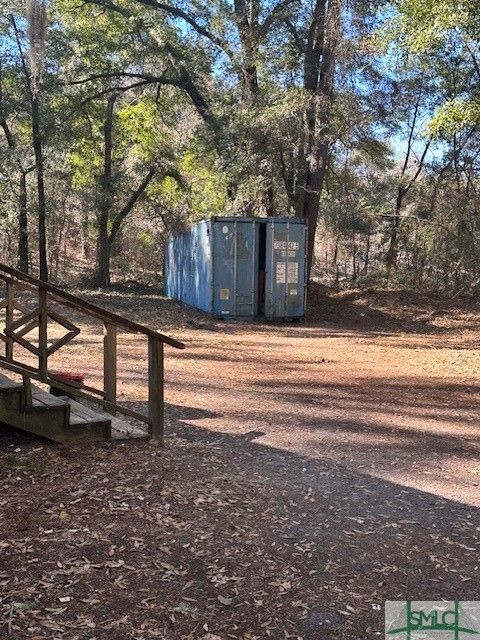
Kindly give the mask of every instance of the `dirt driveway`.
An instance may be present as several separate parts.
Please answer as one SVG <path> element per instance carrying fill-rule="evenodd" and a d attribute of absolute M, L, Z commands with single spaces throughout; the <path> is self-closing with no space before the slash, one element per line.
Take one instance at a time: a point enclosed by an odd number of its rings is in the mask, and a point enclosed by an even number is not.
<path fill-rule="evenodd" d="M 469 306 L 447 308 L 432 301 L 393 294 L 316 295 L 307 323 L 284 326 L 216 322 L 155 295 L 134 293 L 93 298 L 155 326 L 168 329 L 187 342 L 187 351 L 167 351 L 168 446 L 162 451 L 142 443 L 69 450 L 17 437 L 7 430 L 0 442 L 0 606 L 3 613 L 3 637 L 88 639 L 153 638 L 207 640 L 282 638 L 358 640 L 383 636 L 383 602 L 388 599 L 478 599 L 480 535 L 480 467 L 478 310 Z M 145 404 L 140 382 L 146 369 L 143 347 L 132 337 L 126 339 L 120 370 L 122 399 L 136 405 Z M 96 380 L 93 356 L 97 344 L 87 330 L 68 360 Z"/>

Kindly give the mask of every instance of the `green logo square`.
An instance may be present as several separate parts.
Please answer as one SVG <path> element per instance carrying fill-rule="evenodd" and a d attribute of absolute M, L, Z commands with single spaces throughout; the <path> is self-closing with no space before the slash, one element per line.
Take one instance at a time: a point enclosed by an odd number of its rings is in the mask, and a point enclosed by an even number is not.
<path fill-rule="evenodd" d="M 385 639 L 396 640 L 462 640 L 480 638 L 480 602 L 474 601 L 387 601 L 385 605 Z"/>

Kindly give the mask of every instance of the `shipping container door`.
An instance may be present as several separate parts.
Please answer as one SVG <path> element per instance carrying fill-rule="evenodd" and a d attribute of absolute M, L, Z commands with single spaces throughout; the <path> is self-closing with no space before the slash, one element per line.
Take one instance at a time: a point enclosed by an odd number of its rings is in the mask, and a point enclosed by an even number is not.
<path fill-rule="evenodd" d="M 306 225 L 296 222 L 290 222 L 286 220 L 272 220 L 266 222 L 265 286 L 265 317 L 272 319 L 300 318 L 304 316 L 305 308 L 306 280 Z"/>
<path fill-rule="evenodd" d="M 252 317 L 257 314 L 258 258 L 258 236 L 255 221 L 229 220 L 212 220 L 213 248 L 213 315 L 224 317 Z"/>

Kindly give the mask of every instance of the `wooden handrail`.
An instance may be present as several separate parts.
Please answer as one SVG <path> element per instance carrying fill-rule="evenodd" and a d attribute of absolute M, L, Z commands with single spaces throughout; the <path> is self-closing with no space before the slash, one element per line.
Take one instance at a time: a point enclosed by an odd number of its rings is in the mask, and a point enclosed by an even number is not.
<path fill-rule="evenodd" d="M 164 344 L 183 350 L 186 346 L 181 342 L 110 311 L 106 310 L 50 284 L 37 279 L 0 262 L 0 280 L 4 281 L 6 286 L 5 299 L 0 302 L 0 309 L 5 308 L 5 331 L 0 337 L 5 343 L 5 356 L 0 355 L 0 366 L 23 376 L 24 380 L 34 379 L 54 386 L 62 390 L 100 404 L 112 413 L 118 412 L 147 423 L 153 438 L 163 443 L 164 409 Z M 102 321 L 104 325 L 103 350 L 103 386 L 102 390 L 85 385 L 77 386 L 56 378 L 48 369 L 48 358 L 80 333 L 80 328 L 49 306 L 50 299 L 60 304 Z M 146 336 L 148 340 L 148 417 L 117 404 L 117 328 Z M 31 311 L 15 300 L 16 287 L 32 291 L 38 295 L 38 307 Z M 14 359 L 14 344 L 19 344 L 37 356 L 39 364 L 35 367 Z M 48 333 L 48 321 L 49 317 L 60 324 L 68 331 L 65 335 L 49 346 Z M 27 335 L 33 328 L 38 328 L 38 347 L 28 341 Z M 14 319 L 14 310 L 24 313 L 20 318 Z"/>
<path fill-rule="evenodd" d="M 102 308 L 87 301 L 82 298 L 66 292 L 55 286 L 0 263 L 0 272 L 5 272 L 14 278 L 32 286 L 36 289 L 42 289 L 50 294 L 56 299 L 64 303 L 68 306 L 75 308 L 86 314 L 96 318 L 116 325 L 134 333 L 139 333 L 159 339 L 162 342 L 178 349 L 185 349 L 185 345 L 181 342 L 161 333 Z"/>

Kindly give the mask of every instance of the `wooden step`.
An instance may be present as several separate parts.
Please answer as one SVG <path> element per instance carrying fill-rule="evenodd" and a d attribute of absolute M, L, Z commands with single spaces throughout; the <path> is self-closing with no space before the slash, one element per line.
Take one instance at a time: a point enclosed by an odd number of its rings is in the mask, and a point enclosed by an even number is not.
<path fill-rule="evenodd" d="M 32 387 L 31 396 L 31 402 L 29 406 L 26 390 L 22 384 L 13 381 L 5 375 L 0 374 L 0 422 L 13 426 L 60 443 L 104 442 L 111 439 L 111 416 L 103 412 L 96 412 L 69 398 L 55 396 L 36 387 Z"/>
<path fill-rule="evenodd" d="M 76 441 L 80 441 L 80 437 L 86 440 L 100 440 L 107 441 L 111 439 L 111 416 L 105 412 L 95 411 L 71 398 L 65 397 L 61 398 L 68 403 L 70 407 L 69 433 L 75 434 Z"/>
<path fill-rule="evenodd" d="M 32 409 L 48 410 L 47 411 L 53 408 L 61 407 L 66 408 L 68 406 L 68 402 L 65 402 L 65 399 L 55 396 L 47 392 L 45 392 L 37 388 L 32 388 Z M 65 413 L 69 413 L 68 407 Z"/>
<path fill-rule="evenodd" d="M 149 438 L 148 429 L 135 426 L 130 423 L 124 418 L 110 414 L 97 408 L 93 409 L 87 405 L 85 401 L 78 402 L 69 398 L 64 399 L 69 402 L 71 409 L 70 425 L 76 425 L 81 424 L 85 421 L 92 423 L 96 421 L 100 424 L 110 423 L 111 427 L 110 437 L 115 440 L 138 438 Z"/>

